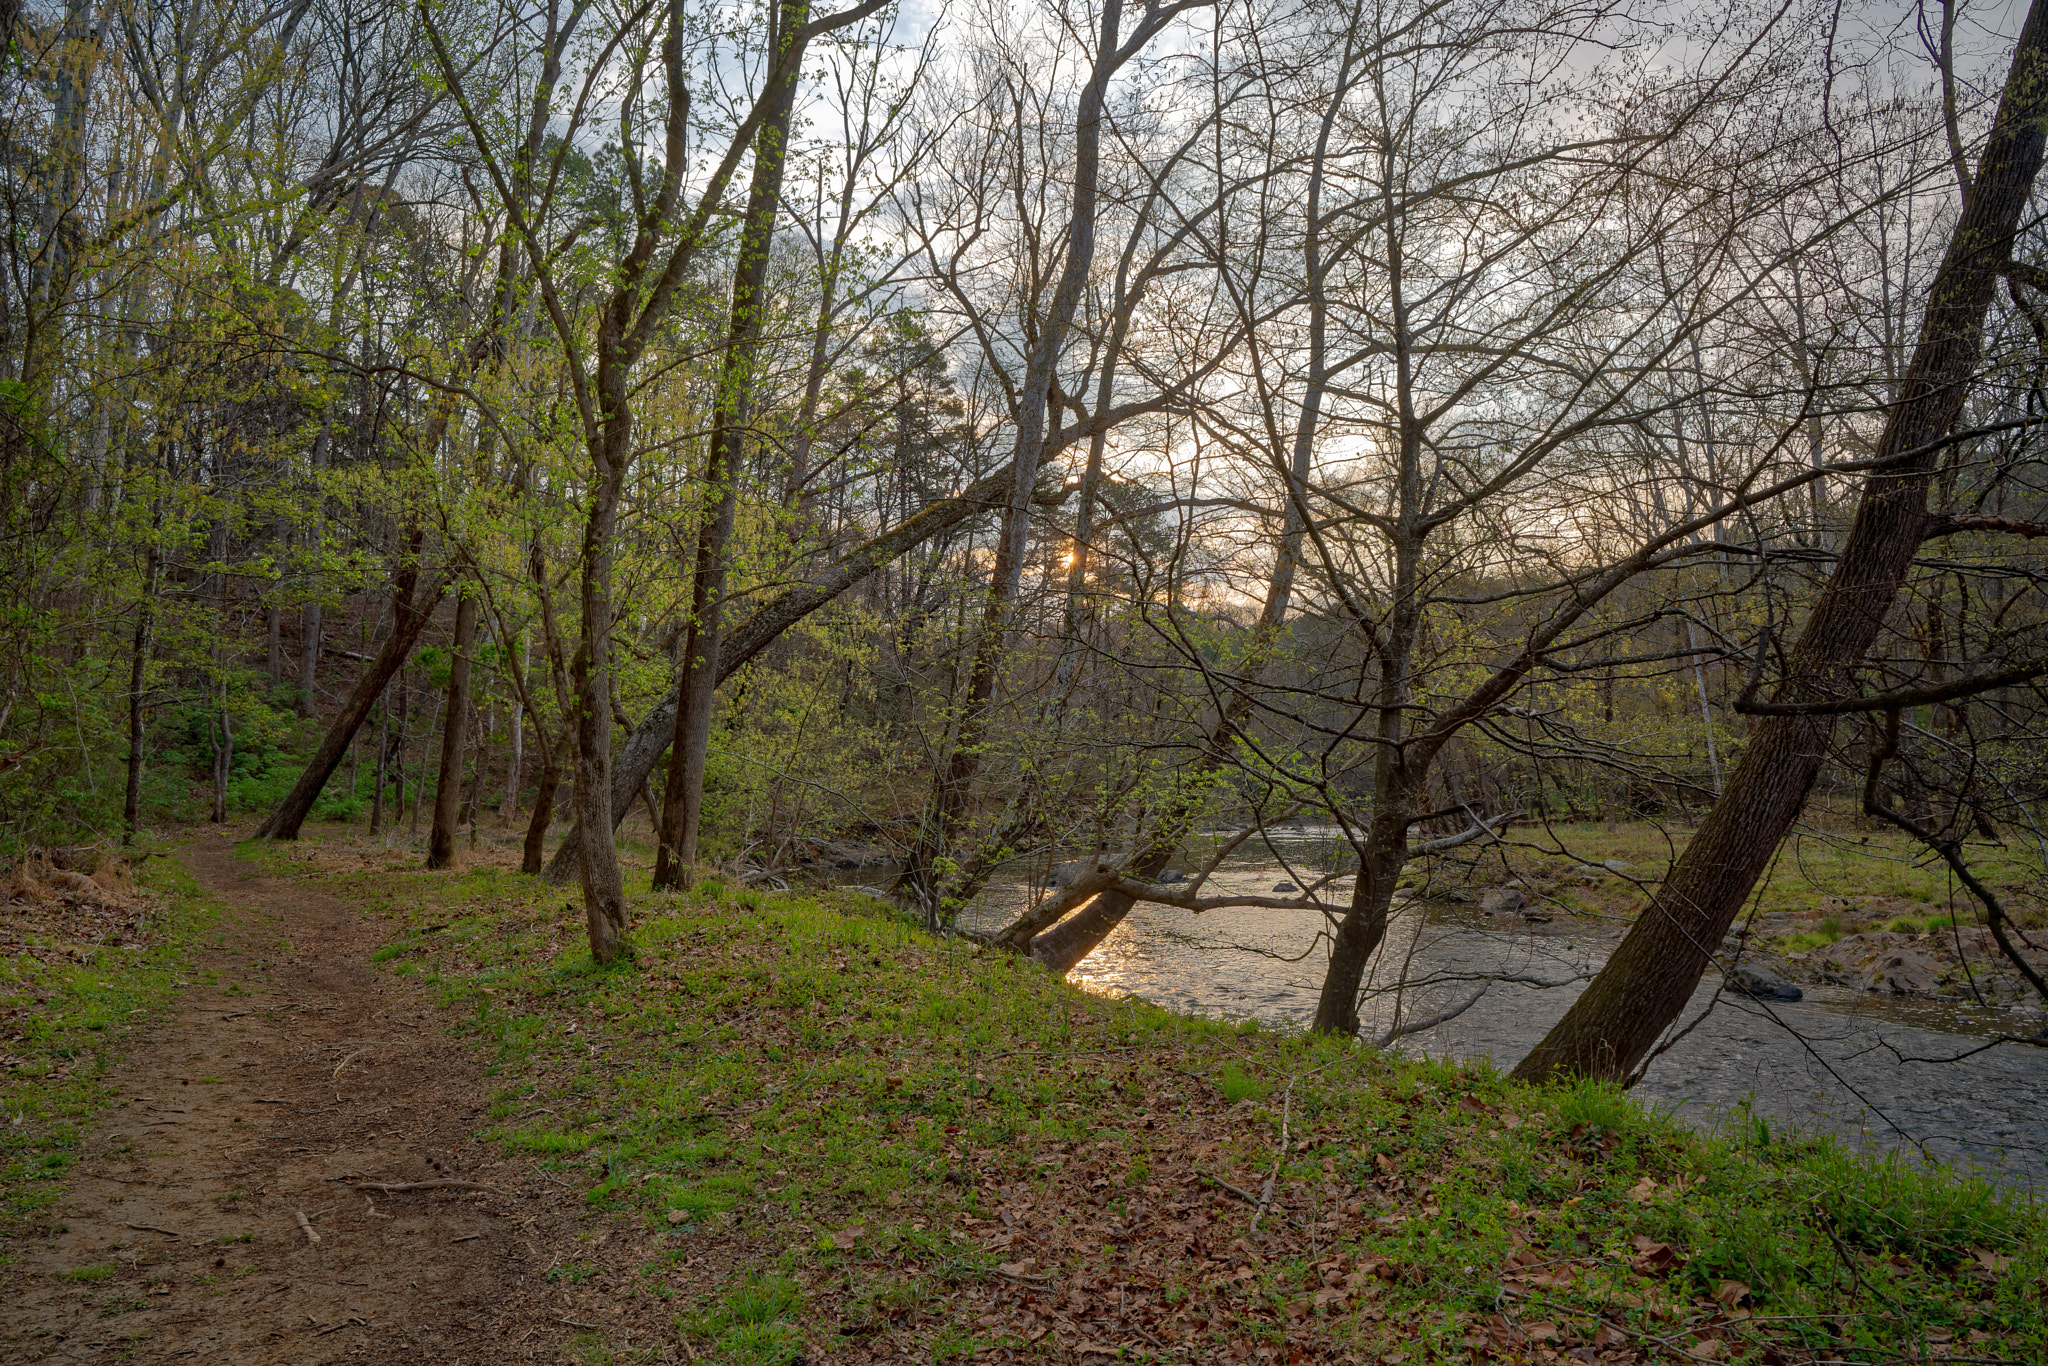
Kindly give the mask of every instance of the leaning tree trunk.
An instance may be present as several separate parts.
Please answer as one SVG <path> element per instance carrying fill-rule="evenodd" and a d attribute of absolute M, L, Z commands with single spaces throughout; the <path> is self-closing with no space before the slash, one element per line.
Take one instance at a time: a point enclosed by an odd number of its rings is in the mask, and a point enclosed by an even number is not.
<path fill-rule="evenodd" d="M 953 497 L 935 502 L 897 526 L 862 543 L 812 579 L 784 590 L 726 634 L 717 663 L 718 682 L 722 684 L 793 626 L 914 547 L 999 504 L 1010 485 L 1013 465 L 1007 464 Z M 613 772 L 612 806 L 620 819 L 671 741 L 680 694 L 680 682 L 632 729 Z M 565 885 L 578 874 L 581 829 L 571 832 L 544 871 L 544 880 L 553 885 Z"/>
<path fill-rule="evenodd" d="M 1914 356 L 1887 421 L 1841 556 L 1794 647 L 1772 706 L 1785 709 L 1837 700 L 1854 690 L 1853 672 L 1873 643 L 1930 528 L 1927 490 L 1981 360 L 1983 322 L 2042 162 L 2048 97 L 2048 0 L 2035 0 L 2026 19 L 1977 176 L 1933 284 Z M 1762 871 L 1799 813 L 1829 749 L 1833 714 L 1771 714 L 1763 718 L 1722 794 L 1646 909 L 1593 983 L 1515 1071 L 1523 1080 L 1565 1075 L 1626 1079 L 1679 1015 Z"/>
<path fill-rule="evenodd" d="M 403 666 L 453 577 L 445 572 L 437 574 L 423 589 L 418 584 L 418 566 L 407 562 L 398 573 L 393 596 L 393 628 L 320 743 L 291 792 L 256 832 L 256 839 L 295 839 L 327 782 L 390 681 Z"/>
<path fill-rule="evenodd" d="M 466 749 L 472 649 L 478 610 L 477 594 L 466 591 L 459 596 L 455 618 L 442 747 L 426 865 L 428 869 L 450 868 L 456 862 L 456 838 L 459 821 L 463 763 Z"/>

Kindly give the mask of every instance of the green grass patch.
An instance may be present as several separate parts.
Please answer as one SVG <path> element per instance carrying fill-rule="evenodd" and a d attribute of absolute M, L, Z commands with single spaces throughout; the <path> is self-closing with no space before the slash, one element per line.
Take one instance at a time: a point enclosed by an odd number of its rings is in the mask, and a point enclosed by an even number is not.
<path fill-rule="evenodd" d="M 1605 1085 L 1522 1087 L 1487 1069 L 1405 1059 L 1330 1039 L 1178 1016 L 1137 1000 L 1096 998 L 1009 956 L 925 936 L 893 910 L 850 894 L 733 896 L 706 884 L 683 896 L 635 895 L 634 958 L 601 968 L 585 952 L 573 899 L 507 872 L 479 868 L 454 876 L 392 871 L 336 877 L 335 887 L 372 905 L 408 908 L 394 941 L 419 946 L 401 961 L 431 965 L 450 1025 L 491 1049 L 499 1079 L 486 1138 L 581 1177 L 586 1214 L 677 1260 L 727 1249 L 741 1264 L 676 1320 L 699 1359 L 739 1363 L 818 1358 L 850 1341 L 889 1359 L 949 1360 L 1042 1342 L 1060 1314 L 1108 1335 L 1114 1318 L 1146 1328 L 1115 1339 L 1133 1355 L 1168 1345 L 1182 1359 L 1368 1359 L 1398 1350 L 1417 1363 L 1616 1347 L 1721 1361 L 1890 1360 L 1921 1353 L 1929 1331 L 2004 1361 L 2048 1359 L 2048 1216 L 1965 1173 L 1869 1158 L 1751 1121 L 1705 1136 Z M 668 1289 L 660 1257 L 627 1275 Z M 1532 1342 L 1522 1326 L 1541 1322 L 1556 1336 Z M 558 1263 L 556 1280 L 598 1273 Z"/>

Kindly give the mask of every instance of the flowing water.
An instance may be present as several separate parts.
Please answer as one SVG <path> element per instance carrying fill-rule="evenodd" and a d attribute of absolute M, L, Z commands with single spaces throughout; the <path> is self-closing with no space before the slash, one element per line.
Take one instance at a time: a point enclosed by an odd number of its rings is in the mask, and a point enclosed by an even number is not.
<path fill-rule="evenodd" d="M 1936 1158 L 1979 1170 L 2001 1184 L 2037 1190 L 2048 1186 L 2048 1048 L 2009 1043 L 1975 1052 L 2004 1032 L 2030 1032 L 2040 1017 L 1830 986 L 1806 987 L 1802 1002 L 1766 1003 L 1716 991 L 1721 979 L 1711 971 L 1682 1018 L 1691 1030 L 1653 1061 L 1635 1093 L 1705 1128 L 1740 1122 L 1833 1133 L 1860 1148 Z M 1485 989 L 1458 1017 L 1400 1038 L 1402 1050 L 1513 1066 L 1565 1011 L 1619 939 L 1622 927 L 1583 922 L 1507 926 L 1471 906 L 1406 902 L 1372 966 L 1363 1013 L 1368 1036 L 1427 1019 Z M 1179 908 L 1142 905 L 1069 976 L 1090 991 L 1133 995 L 1197 1015 L 1303 1027 L 1312 1017 L 1324 965 L 1314 912 L 1235 907 L 1197 915 Z M 1203 895 L 1271 894 L 1275 883 L 1311 881 L 1331 846 L 1326 834 L 1311 830 L 1274 843 L 1286 866 L 1265 850 L 1229 858 L 1203 888 Z M 993 929 L 1032 902 L 1043 888 L 1021 881 L 990 886 L 962 918 L 968 926 Z M 1320 890 L 1324 901 L 1342 905 L 1350 883 L 1345 877 Z"/>

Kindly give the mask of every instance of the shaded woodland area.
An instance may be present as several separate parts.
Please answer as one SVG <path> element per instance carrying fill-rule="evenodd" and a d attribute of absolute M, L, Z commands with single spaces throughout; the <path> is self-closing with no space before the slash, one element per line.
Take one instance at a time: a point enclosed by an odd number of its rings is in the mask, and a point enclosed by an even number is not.
<path fill-rule="evenodd" d="M 0 1 L 0 855 L 219 821 L 290 840 L 309 822 L 353 822 L 443 868 L 483 840 L 519 844 L 526 873 L 581 885 L 585 933 L 600 963 L 631 952 L 634 911 L 616 831 L 631 816 L 656 840 L 655 889 L 702 875 L 784 882 L 853 855 L 888 860 L 895 894 L 944 931 L 993 879 L 1060 862 L 1072 873 L 990 942 L 1064 971 L 1147 906 L 1263 905 L 1327 925 L 1318 1031 L 1357 1033 L 1359 985 L 1407 878 L 1517 833 L 1571 863 L 1550 822 L 1658 817 L 1689 844 L 1599 979 L 1524 1070 L 1627 1078 L 1674 1020 L 1788 829 L 1810 815 L 1903 832 L 1955 874 L 1993 943 L 2048 998 L 2000 892 L 1973 872 L 1988 847 L 2046 859 L 2048 248 L 2035 187 L 2048 108 L 2048 20 L 2021 8 L 1663 7 L 1622 0 L 1232 0 L 962 7 L 498 0 L 484 4 Z M 1300 820 L 1336 829 L 1350 854 L 1309 887 L 1252 898 L 1204 891 L 1218 853 Z"/>

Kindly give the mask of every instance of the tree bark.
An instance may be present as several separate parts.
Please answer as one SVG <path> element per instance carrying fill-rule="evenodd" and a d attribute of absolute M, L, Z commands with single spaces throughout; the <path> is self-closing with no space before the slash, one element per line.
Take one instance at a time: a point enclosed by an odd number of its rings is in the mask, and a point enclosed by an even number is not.
<path fill-rule="evenodd" d="M 1074 183 L 1061 272 L 1026 364 L 1015 411 L 1014 472 L 984 603 L 984 617 L 953 748 L 938 774 L 931 817 L 912 849 L 898 884 L 923 904 L 928 922 L 937 923 L 947 915 L 937 869 L 953 842 L 977 775 L 1021 581 L 1038 469 L 1047 452 L 1048 411 L 1052 388 L 1095 256 L 1101 141 L 1108 82 L 1131 50 L 1118 46 L 1122 12 L 1121 0 L 1106 0 L 1089 81 L 1081 93 L 1074 122 Z"/>
<path fill-rule="evenodd" d="M 572 739 L 572 730 L 566 724 L 553 743 L 546 746 L 533 809 L 523 841 L 521 872 L 530 875 L 539 875 L 543 870 L 544 847 L 563 768 L 563 758 Z M 573 838 L 564 848 L 576 847 Z"/>
<path fill-rule="evenodd" d="M 325 785 L 388 684 L 404 664 L 453 578 L 448 572 L 437 573 L 423 588 L 418 584 L 419 568 L 409 561 L 398 571 L 393 596 L 393 628 L 332 724 L 290 793 L 255 833 L 258 839 L 295 839 Z"/>
<path fill-rule="evenodd" d="M 1915 353 L 1877 446 L 1878 468 L 1868 476 L 1837 566 L 1794 645 L 1774 701 L 1781 705 L 1831 701 L 1854 693 L 1856 668 L 1874 641 L 1932 524 L 1927 508 L 1929 485 L 1981 359 L 1983 322 L 2042 162 L 2048 99 L 2048 0 L 2035 0 L 2025 21 L 1976 179 L 1932 285 Z M 1515 1070 L 1525 1081 L 1557 1076 L 1627 1080 L 1690 999 L 1709 961 L 1802 806 L 1826 756 L 1835 716 L 1819 714 L 1765 716 L 1702 826 L 1607 964 L 1571 1009 Z"/>
<path fill-rule="evenodd" d="M 1251 647 L 1239 669 L 1242 682 L 1231 686 L 1204 749 L 1154 818 L 1150 835 L 1126 866 L 1126 877 L 1147 882 L 1154 880 L 1180 848 L 1205 809 L 1229 755 L 1237 730 L 1253 709 L 1251 689 L 1265 669 L 1288 613 L 1307 528 L 1306 484 L 1311 471 L 1322 401 L 1328 388 L 1326 261 L 1321 234 L 1323 181 L 1334 125 L 1344 92 L 1349 90 L 1355 50 L 1348 43 L 1335 97 L 1328 102 L 1321 119 L 1306 192 L 1306 229 L 1303 246 L 1308 308 L 1308 374 L 1283 464 L 1275 451 L 1277 471 L 1284 481 L 1285 516 L 1279 547 Z M 997 938 L 1052 971 L 1064 974 L 1101 944 L 1137 903 L 1130 895 L 1112 889 L 1101 893 L 1065 919 L 1048 925 L 1027 915 L 1004 929 Z"/>
<path fill-rule="evenodd" d="M 472 648 L 479 604 L 475 592 L 462 592 L 458 599 L 454 625 L 451 662 L 438 775 L 426 867 L 435 870 L 452 867 L 456 861 L 456 842 L 464 763 L 466 754 Z"/>
<path fill-rule="evenodd" d="M 657 889 L 684 885 L 697 858 L 703 787 L 716 694 L 731 540 L 759 358 L 764 294 L 775 222 L 779 210 L 788 135 L 802 54 L 802 27 L 809 0 L 782 0 L 781 30 L 791 48 L 775 86 L 764 92 L 765 113 L 756 136 L 755 158 L 732 288 L 728 332 L 717 392 L 715 420 L 704 477 L 706 497 L 715 500 L 699 521 L 690 616 L 683 654 L 683 673 L 653 884 Z"/>
<path fill-rule="evenodd" d="M 144 764 L 147 664 L 151 646 L 159 557 L 153 544 L 146 553 L 143 592 L 131 643 L 132 652 L 129 684 L 128 749 L 124 804 L 124 844 L 132 842 L 139 830 L 140 788 Z"/>
<path fill-rule="evenodd" d="M 718 658 L 718 682 L 722 684 L 793 626 L 914 547 L 997 505 L 1009 488 L 1014 465 L 1005 465 L 952 498 L 938 500 L 896 527 L 858 546 L 811 580 L 784 590 L 727 634 Z M 672 739 L 681 683 L 664 697 L 631 732 L 621 754 L 613 777 L 613 810 L 623 815 L 634 792 L 646 781 Z M 542 874 L 551 885 L 566 885 L 578 872 L 580 830 L 570 833 Z"/>

